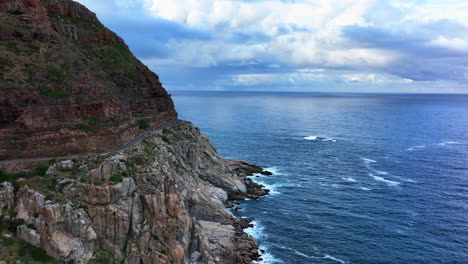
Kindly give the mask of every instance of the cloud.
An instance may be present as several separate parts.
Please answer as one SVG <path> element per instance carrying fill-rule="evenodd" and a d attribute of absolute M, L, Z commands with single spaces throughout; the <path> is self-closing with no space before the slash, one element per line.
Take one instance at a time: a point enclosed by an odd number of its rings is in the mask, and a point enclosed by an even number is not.
<path fill-rule="evenodd" d="M 99 1 L 79 0 L 93 9 L 105 24 L 124 38 L 136 55 L 158 73 L 167 86 L 181 88 L 184 82 L 188 87 L 223 87 L 230 89 L 275 86 L 284 89 L 315 87 L 320 85 L 338 89 L 348 86 L 376 87 L 382 89 L 391 84 L 402 91 L 406 88 L 420 86 L 442 89 L 444 83 L 461 88 L 467 83 L 468 45 L 468 4 L 456 0 L 438 1 L 433 0 L 391 1 L 363 0 L 252 0 L 103 0 Z M 300 72 L 304 70 L 319 69 L 323 72 Z"/>

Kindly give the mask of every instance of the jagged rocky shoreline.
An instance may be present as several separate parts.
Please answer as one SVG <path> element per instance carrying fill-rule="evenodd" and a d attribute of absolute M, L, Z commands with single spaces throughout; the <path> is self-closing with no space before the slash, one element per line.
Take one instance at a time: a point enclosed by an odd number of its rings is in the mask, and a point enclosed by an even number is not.
<path fill-rule="evenodd" d="M 256 173 L 267 173 L 261 168 L 246 162 L 222 159 L 206 136 L 187 121 L 179 125 L 148 137 L 133 147 L 120 153 L 70 160 L 52 161 L 35 165 L 36 169 L 28 173 L 9 174 L 10 180 L 0 185 L 0 204 L 3 227 L 2 241 L 16 236 L 34 246 L 44 249 L 46 253 L 62 263 L 179 263 L 230 264 L 251 263 L 259 257 L 257 243 L 242 230 L 250 225 L 250 221 L 235 216 L 225 208 L 239 203 L 245 198 L 256 198 L 269 193 L 246 176 Z M 10 259 L 6 256 L 0 256 L 9 263 L 14 263 L 15 255 Z M 102 258 L 109 262 L 95 262 Z"/>

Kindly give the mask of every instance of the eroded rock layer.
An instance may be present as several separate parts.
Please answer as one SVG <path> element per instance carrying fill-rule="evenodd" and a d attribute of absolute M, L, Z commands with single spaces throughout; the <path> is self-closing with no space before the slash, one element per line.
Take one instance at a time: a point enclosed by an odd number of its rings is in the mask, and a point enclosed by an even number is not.
<path fill-rule="evenodd" d="M 170 96 L 161 85 L 158 77 L 133 56 L 122 39 L 102 25 L 93 13 L 80 4 L 70 0 L 1 0 L 0 6 L 0 160 L 5 159 L 76 154 L 112 149 L 127 143 L 143 130 L 158 127 L 178 119 Z"/>

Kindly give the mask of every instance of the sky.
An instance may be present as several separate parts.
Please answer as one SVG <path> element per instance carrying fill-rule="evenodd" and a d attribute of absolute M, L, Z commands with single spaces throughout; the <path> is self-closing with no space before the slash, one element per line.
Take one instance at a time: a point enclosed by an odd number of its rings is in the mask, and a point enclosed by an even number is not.
<path fill-rule="evenodd" d="M 123 37 L 136 56 L 158 74 L 164 86 L 169 90 L 295 91 L 316 92 L 357 92 L 468 93 L 468 1 L 464 0 L 301 0 L 84 0 L 77 0 L 95 12 L 103 24 Z"/>

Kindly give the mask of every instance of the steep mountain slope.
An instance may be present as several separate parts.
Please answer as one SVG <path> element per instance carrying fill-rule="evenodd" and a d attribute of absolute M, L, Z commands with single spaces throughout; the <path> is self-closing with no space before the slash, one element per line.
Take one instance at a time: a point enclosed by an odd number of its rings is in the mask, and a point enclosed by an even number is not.
<path fill-rule="evenodd" d="M 4 159 L 61 155 L 91 152 L 116 148 L 131 140 L 144 129 L 155 128 L 171 122 L 178 118 L 170 97 L 160 83 L 158 77 L 137 59 L 132 54 L 122 39 L 102 25 L 93 13 L 80 4 L 70 0 L 0 0 L 0 160 Z"/>

